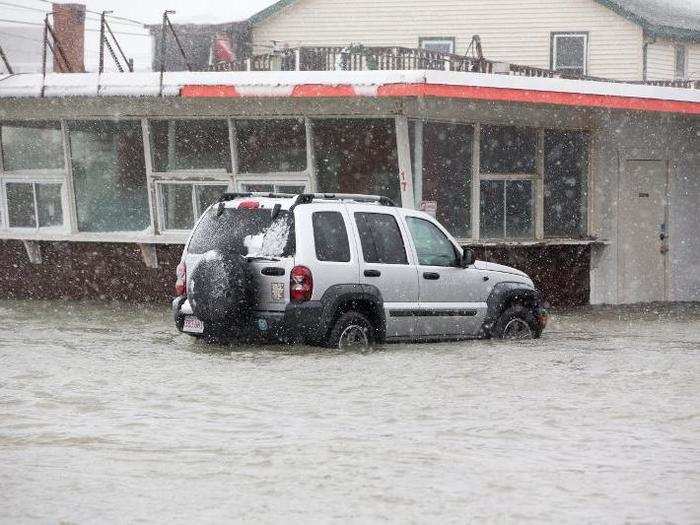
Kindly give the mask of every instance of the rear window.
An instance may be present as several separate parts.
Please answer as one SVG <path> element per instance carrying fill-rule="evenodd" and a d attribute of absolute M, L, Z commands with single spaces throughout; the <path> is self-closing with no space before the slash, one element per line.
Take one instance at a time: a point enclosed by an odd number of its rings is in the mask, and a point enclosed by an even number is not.
<path fill-rule="evenodd" d="M 354 213 L 360 237 L 364 261 L 370 263 L 395 264 L 408 264 L 406 253 L 401 234 L 396 220 L 392 215 L 376 213 Z"/>
<path fill-rule="evenodd" d="M 312 219 L 316 256 L 319 261 L 346 262 L 350 262 L 350 253 L 349 242 L 346 227 L 341 213 L 337 212 L 313 212 Z"/>
<path fill-rule="evenodd" d="M 201 254 L 214 250 L 226 254 L 253 255 L 273 257 L 284 257 L 294 255 L 295 250 L 294 239 L 294 225 L 293 214 L 288 211 L 279 211 L 275 218 L 271 209 L 242 209 L 226 208 L 219 214 L 216 206 L 207 211 L 195 229 L 188 246 L 188 253 Z"/>

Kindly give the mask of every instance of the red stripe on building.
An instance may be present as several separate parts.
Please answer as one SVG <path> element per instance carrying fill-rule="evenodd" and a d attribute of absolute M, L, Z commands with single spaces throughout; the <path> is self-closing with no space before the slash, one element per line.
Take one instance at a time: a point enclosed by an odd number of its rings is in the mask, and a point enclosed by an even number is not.
<path fill-rule="evenodd" d="M 646 98 L 559 92 L 486 87 L 442 85 L 434 84 L 392 84 L 379 87 L 377 95 L 385 97 L 431 97 L 476 99 L 577 106 L 679 113 L 700 114 L 700 102 L 664 100 Z"/>
<path fill-rule="evenodd" d="M 211 98 L 232 97 L 236 97 L 240 96 L 235 87 L 230 85 L 186 85 L 181 88 L 180 93 L 181 97 L 198 97 Z"/>
<path fill-rule="evenodd" d="M 377 87 L 377 97 L 431 97 L 503 101 L 585 107 L 597 107 L 619 109 L 694 114 L 700 114 L 700 102 L 667 100 L 611 95 L 603 95 L 488 87 L 445 85 L 437 84 L 388 84 Z M 319 98 L 360 97 L 352 85 L 331 85 L 305 84 L 294 86 L 291 96 L 297 98 Z M 234 86 L 226 85 L 184 85 L 179 93 L 184 97 L 237 97 L 241 96 Z"/>
<path fill-rule="evenodd" d="M 350 85 L 328 85 L 307 84 L 295 86 L 292 93 L 292 97 L 308 98 L 325 97 L 353 97 L 357 96 L 354 88 Z"/>

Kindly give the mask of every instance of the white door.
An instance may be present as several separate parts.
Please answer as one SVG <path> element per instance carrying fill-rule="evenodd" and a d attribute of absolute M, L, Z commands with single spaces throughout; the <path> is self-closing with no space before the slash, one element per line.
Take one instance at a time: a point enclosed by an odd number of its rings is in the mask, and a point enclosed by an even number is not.
<path fill-rule="evenodd" d="M 421 217 L 406 215 L 406 223 L 411 236 L 417 264 L 419 285 L 419 301 L 418 332 L 424 337 L 457 336 L 471 336 L 478 333 L 486 313 L 486 302 L 487 288 L 481 271 L 472 266 L 465 268 L 460 267 L 461 252 L 435 223 Z"/>
<path fill-rule="evenodd" d="M 404 233 L 399 226 L 398 217 L 392 212 L 377 212 L 377 206 L 367 207 L 367 211 L 354 211 L 353 218 L 361 244 L 360 271 L 360 282 L 377 288 L 382 295 L 386 320 L 386 338 L 409 338 L 415 335 L 416 322 L 415 309 L 418 303 L 418 280 L 416 267 L 409 258 L 407 250 L 408 243 Z"/>
<path fill-rule="evenodd" d="M 626 160 L 620 183 L 620 197 L 618 223 L 619 263 L 619 299 L 621 303 L 653 302 L 666 300 L 666 253 L 668 249 L 668 227 L 666 223 L 667 189 L 667 171 L 666 162 L 661 160 Z"/>

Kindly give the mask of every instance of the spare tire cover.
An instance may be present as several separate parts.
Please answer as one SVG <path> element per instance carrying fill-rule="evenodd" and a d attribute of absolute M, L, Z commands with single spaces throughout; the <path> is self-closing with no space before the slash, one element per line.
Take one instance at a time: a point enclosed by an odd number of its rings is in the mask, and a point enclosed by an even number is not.
<path fill-rule="evenodd" d="M 218 259 L 204 259 L 199 262 L 188 279 L 188 296 L 195 315 L 204 322 L 225 322 L 245 321 L 250 311 L 251 299 L 251 281 L 248 271 L 247 261 L 239 255 L 232 254 Z"/>

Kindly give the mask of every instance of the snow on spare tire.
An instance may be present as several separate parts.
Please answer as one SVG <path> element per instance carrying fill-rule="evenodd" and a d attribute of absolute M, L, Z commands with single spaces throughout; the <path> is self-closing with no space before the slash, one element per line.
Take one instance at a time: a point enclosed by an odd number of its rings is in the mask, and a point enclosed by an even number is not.
<path fill-rule="evenodd" d="M 246 255 L 278 257 L 284 252 L 292 227 L 286 215 L 273 214 L 273 210 L 240 210 L 233 208 L 222 210 L 212 209 L 198 226 L 190 242 L 188 257 L 190 272 L 188 283 L 188 296 L 195 315 L 206 323 L 220 324 L 234 321 L 245 322 L 250 314 L 253 290 Z"/>

